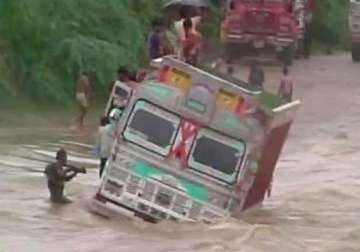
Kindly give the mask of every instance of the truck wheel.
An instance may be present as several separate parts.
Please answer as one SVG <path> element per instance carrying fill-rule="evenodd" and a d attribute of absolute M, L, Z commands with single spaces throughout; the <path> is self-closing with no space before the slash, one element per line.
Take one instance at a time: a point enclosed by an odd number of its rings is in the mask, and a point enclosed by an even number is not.
<path fill-rule="evenodd" d="M 360 62 L 360 43 L 353 43 L 352 46 L 352 58 L 353 62 Z"/>

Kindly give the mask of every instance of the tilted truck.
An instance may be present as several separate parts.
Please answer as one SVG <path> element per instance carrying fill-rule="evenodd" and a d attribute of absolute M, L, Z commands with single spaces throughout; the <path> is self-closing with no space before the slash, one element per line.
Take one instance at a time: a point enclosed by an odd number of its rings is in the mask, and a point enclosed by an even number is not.
<path fill-rule="evenodd" d="M 247 83 L 204 69 L 196 68 L 170 57 L 165 57 L 160 65 L 159 78 L 145 81 L 134 89 L 118 124 L 111 157 L 107 163 L 96 194 L 92 203 L 92 210 L 100 214 L 111 217 L 115 215 L 124 214 L 130 216 L 137 216 L 150 221 L 168 220 L 212 222 L 218 218 L 239 217 L 244 211 L 260 206 L 271 187 L 274 170 L 300 102 L 294 101 L 289 103 L 274 95 L 257 90 Z"/>
<path fill-rule="evenodd" d="M 221 26 L 221 39 L 224 45 L 226 59 L 230 60 L 236 57 L 249 56 L 254 56 L 275 55 L 277 59 L 287 65 L 292 64 L 295 54 L 308 56 L 309 50 L 309 40 L 308 25 L 311 21 L 315 0 L 228 0 L 224 10 L 225 14 Z"/>
<path fill-rule="evenodd" d="M 354 62 L 359 62 L 360 60 L 360 0 L 350 0 L 350 5 L 349 22 L 349 26 L 351 34 L 352 48 L 352 58 Z"/>

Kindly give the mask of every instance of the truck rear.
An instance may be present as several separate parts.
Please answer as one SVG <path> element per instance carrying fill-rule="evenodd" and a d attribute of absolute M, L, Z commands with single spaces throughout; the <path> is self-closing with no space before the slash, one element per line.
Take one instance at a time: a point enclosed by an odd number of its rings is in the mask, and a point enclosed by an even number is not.
<path fill-rule="evenodd" d="M 225 55 L 228 60 L 236 56 L 266 55 L 276 55 L 277 59 L 287 65 L 292 63 L 295 53 L 301 46 L 304 40 L 305 25 L 304 21 L 306 0 L 296 0 L 292 1 L 284 0 L 231 0 L 227 2 L 225 14 L 221 29 L 221 35 L 225 50 Z"/>
<path fill-rule="evenodd" d="M 261 205 L 270 186 L 274 169 L 299 103 L 298 101 L 288 103 L 273 95 L 256 90 L 244 82 L 226 78 L 217 73 L 211 73 L 206 69 L 195 68 L 171 57 L 165 57 L 161 65 L 161 81 L 146 81 L 135 89 L 123 113 L 117 128 L 117 132 L 112 151 L 112 156 L 107 164 L 98 189 L 93 201 L 93 210 L 104 215 L 125 214 L 153 221 L 168 220 L 212 222 L 218 218 L 239 217 L 243 211 Z"/>

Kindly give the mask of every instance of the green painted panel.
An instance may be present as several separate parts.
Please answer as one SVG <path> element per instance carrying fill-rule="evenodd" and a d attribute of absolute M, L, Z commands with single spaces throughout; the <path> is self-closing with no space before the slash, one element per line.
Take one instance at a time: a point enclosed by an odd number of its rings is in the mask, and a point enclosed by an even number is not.
<path fill-rule="evenodd" d="M 132 167 L 133 172 L 139 176 L 146 178 L 152 177 L 155 176 L 161 176 L 165 174 L 164 172 L 143 162 L 135 162 Z"/>
<path fill-rule="evenodd" d="M 227 127 L 232 129 L 247 130 L 248 130 L 248 127 L 243 123 L 242 123 L 240 119 L 230 112 L 224 112 L 223 115 L 223 124 Z"/>
<path fill-rule="evenodd" d="M 177 183 L 179 187 L 186 192 L 189 197 L 196 200 L 204 201 L 208 201 L 209 196 L 208 195 L 208 190 L 204 187 L 200 185 L 195 184 L 187 180 L 174 178 L 175 179 L 177 180 Z M 132 171 L 137 175 L 144 178 L 155 178 L 159 180 L 162 180 L 163 176 L 166 176 L 167 174 L 161 170 L 157 168 L 143 162 L 139 161 L 138 161 L 134 163 L 132 167 Z"/>
<path fill-rule="evenodd" d="M 198 113 L 204 114 L 206 111 L 206 106 L 203 104 L 197 101 L 193 100 L 188 100 L 186 101 L 186 105 L 189 109 L 193 110 Z"/>
<path fill-rule="evenodd" d="M 250 164 L 250 167 L 249 168 L 251 172 L 256 173 L 257 173 L 258 169 L 258 163 L 256 161 L 252 161 Z"/>
<path fill-rule="evenodd" d="M 188 181 L 184 180 L 180 180 L 182 187 L 184 187 L 187 193 L 191 198 L 199 200 L 205 202 L 207 202 L 209 198 L 208 192 L 206 188 L 202 186 L 196 185 Z"/>
<path fill-rule="evenodd" d="M 164 99 L 168 99 L 172 97 L 173 93 L 173 90 L 170 88 L 164 85 L 158 84 L 160 85 L 154 84 L 146 84 L 145 89 L 147 92 L 152 93 L 155 95 Z"/>

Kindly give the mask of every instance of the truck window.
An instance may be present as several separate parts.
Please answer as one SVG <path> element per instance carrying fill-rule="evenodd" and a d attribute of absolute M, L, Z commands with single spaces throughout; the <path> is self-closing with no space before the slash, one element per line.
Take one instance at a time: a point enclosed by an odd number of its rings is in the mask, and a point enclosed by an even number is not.
<path fill-rule="evenodd" d="M 115 89 L 115 93 L 116 95 L 121 97 L 122 98 L 126 98 L 124 99 L 129 98 L 127 97 L 131 94 L 128 91 L 118 86 L 116 86 Z"/>
<path fill-rule="evenodd" d="M 189 163 L 190 168 L 197 171 L 224 181 L 228 183 L 233 183 L 238 175 L 240 167 L 245 151 L 245 143 L 229 138 L 207 129 L 202 129 L 198 134 L 190 154 Z"/>
<path fill-rule="evenodd" d="M 171 147 L 173 143 L 180 124 L 180 118 L 177 116 L 143 100 L 139 100 L 134 106 L 124 131 L 123 135 L 126 141 L 133 143 L 155 153 L 165 156 L 169 154 Z"/>

